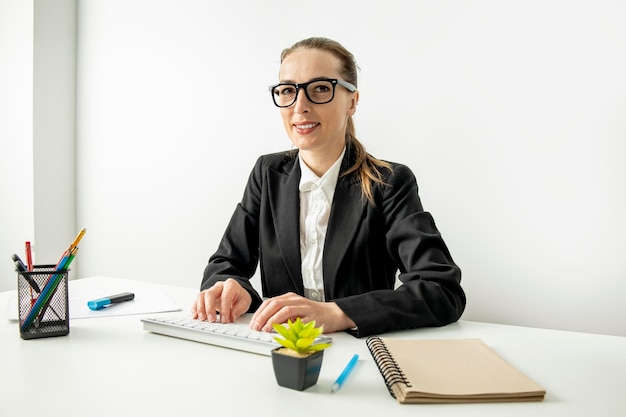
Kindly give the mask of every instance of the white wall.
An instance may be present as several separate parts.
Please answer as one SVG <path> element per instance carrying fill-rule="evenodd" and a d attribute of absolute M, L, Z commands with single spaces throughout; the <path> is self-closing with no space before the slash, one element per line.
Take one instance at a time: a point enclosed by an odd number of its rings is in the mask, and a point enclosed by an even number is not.
<path fill-rule="evenodd" d="M 21 0 L 0 0 L 0 196 L 0 280 L 0 291 L 15 289 L 17 280 L 10 255 L 15 253 L 24 258 L 24 241 L 34 240 L 32 115 L 32 89 L 33 59 L 32 55 L 33 33 L 33 3 Z"/>
<path fill-rule="evenodd" d="M 463 282 L 469 298 L 464 319 L 626 335 L 626 267 L 622 259 L 626 251 L 626 160 L 626 83 L 626 10 L 623 2 L 602 0 L 558 1 L 319 1 L 314 4 L 290 1 L 84 0 L 79 2 L 78 26 L 77 176 L 78 226 L 89 229 L 81 247 L 81 275 L 108 275 L 198 287 L 205 264 L 216 247 L 257 155 L 290 147 L 266 87 L 277 79 L 280 50 L 305 36 L 320 35 L 338 39 L 355 54 L 360 65 L 361 102 L 356 117 L 358 135 L 374 155 L 410 165 L 417 175 L 425 208 L 432 212 L 455 258 L 464 271 Z"/>
<path fill-rule="evenodd" d="M 33 77 L 33 108 L 32 112 L 33 140 L 34 217 L 35 229 L 34 243 L 36 248 L 36 263 L 56 263 L 77 234 L 80 228 L 76 224 L 76 108 L 76 0 L 34 0 Z M 71 267 L 70 278 L 78 274 L 79 257 Z"/>
<path fill-rule="evenodd" d="M 0 0 L 0 189 L 2 193 L 0 208 L 0 255 L 5 259 L 0 270 L 0 290 L 16 289 L 16 277 L 10 255 L 16 252 L 25 262 L 24 241 L 31 241 L 35 263 L 55 263 L 76 234 L 75 191 L 75 136 L 76 0 Z M 70 276 L 77 273 L 78 261 L 72 265 Z"/>

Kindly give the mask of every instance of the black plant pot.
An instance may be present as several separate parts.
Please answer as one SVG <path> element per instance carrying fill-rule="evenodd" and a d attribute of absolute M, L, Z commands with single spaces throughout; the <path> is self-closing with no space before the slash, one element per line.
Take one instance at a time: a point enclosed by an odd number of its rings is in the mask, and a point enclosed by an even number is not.
<path fill-rule="evenodd" d="M 280 347 L 272 350 L 272 362 L 276 380 L 279 386 L 296 390 L 302 391 L 316 384 L 322 367 L 323 351 L 319 351 L 305 357 L 297 357 L 279 353 L 278 350 L 283 349 Z"/>

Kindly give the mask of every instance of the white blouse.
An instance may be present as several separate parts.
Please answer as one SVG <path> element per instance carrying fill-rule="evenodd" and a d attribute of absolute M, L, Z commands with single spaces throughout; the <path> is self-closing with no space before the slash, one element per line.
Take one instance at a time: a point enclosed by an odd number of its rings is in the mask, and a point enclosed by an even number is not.
<path fill-rule="evenodd" d="M 345 147 L 340 156 L 326 173 L 320 179 L 299 156 L 301 176 L 299 187 L 300 193 L 300 236 L 301 268 L 306 298 L 318 301 L 324 301 L 323 266 L 323 254 L 324 244 L 332 203 L 342 161 L 345 151 Z"/>

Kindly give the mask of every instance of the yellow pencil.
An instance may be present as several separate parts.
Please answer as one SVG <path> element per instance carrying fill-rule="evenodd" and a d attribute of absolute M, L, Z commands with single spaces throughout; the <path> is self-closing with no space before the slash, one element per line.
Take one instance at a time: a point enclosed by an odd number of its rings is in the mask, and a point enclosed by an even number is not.
<path fill-rule="evenodd" d="M 72 251 L 72 249 L 76 247 L 84 235 L 86 231 L 86 228 L 83 228 L 76 237 L 68 249 L 68 253 Z"/>

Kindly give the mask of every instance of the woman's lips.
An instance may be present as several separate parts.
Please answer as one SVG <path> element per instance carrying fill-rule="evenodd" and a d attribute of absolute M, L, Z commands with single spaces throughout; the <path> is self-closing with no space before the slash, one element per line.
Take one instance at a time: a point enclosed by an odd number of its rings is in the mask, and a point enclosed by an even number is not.
<path fill-rule="evenodd" d="M 296 123 L 293 125 L 296 130 L 299 134 L 306 134 L 312 132 L 318 125 L 319 127 L 319 123 L 309 122 L 305 122 L 307 123 Z"/>

